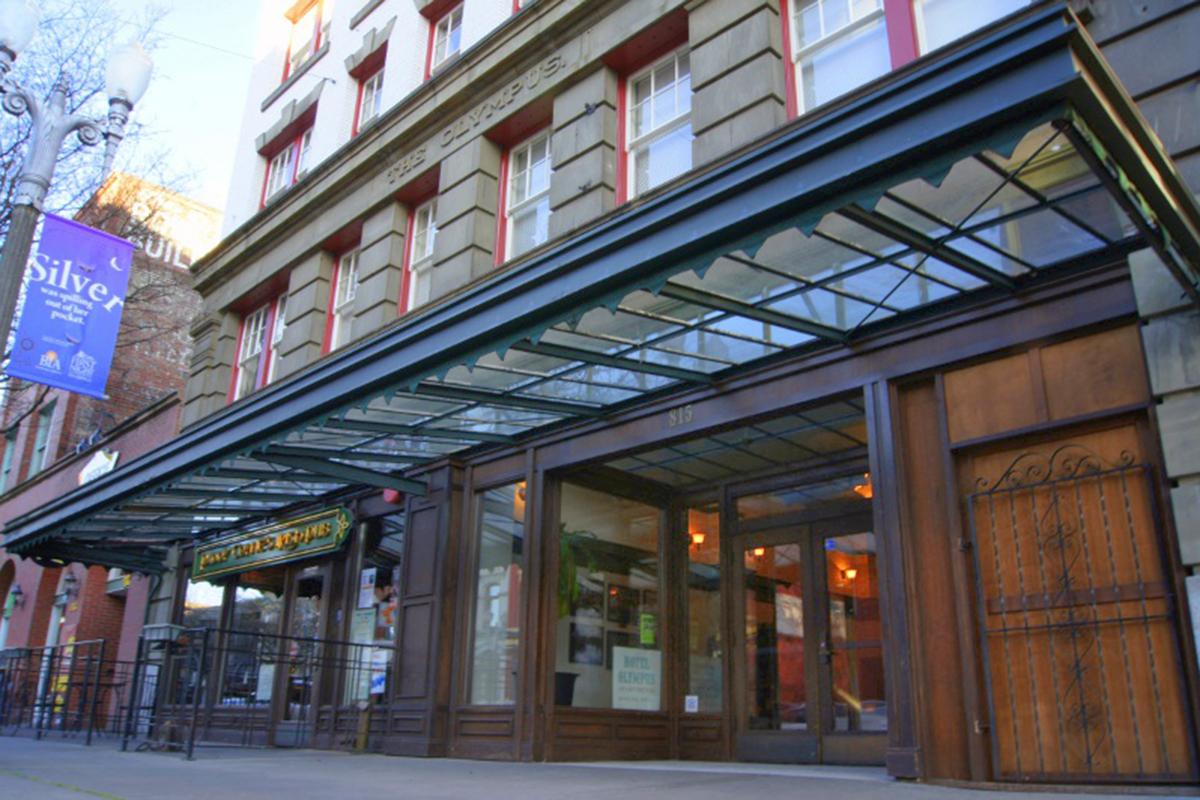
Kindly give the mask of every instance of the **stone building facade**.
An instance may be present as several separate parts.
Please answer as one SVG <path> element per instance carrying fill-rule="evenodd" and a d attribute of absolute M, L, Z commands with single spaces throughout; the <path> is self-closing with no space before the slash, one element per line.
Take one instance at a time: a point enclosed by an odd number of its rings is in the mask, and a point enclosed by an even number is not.
<path fill-rule="evenodd" d="M 8 546 L 44 554 L 74 542 L 100 563 L 135 563 L 166 575 L 150 615 L 216 647 L 195 736 L 218 740 L 506 759 L 679 758 L 885 764 L 894 777 L 1019 782 L 1195 782 L 1198 680 L 1188 596 L 1197 590 L 1191 447 L 1200 215 L 1191 192 L 1200 166 L 1190 113 L 1199 67 L 1182 42 L 1200 21 L 1200 3 L 703 0 L 641 2 L 381 0 L 350 4 L 264 3 L 261 64 L 255 70 L 224 241 L 192 269 L 204 309 L 197 320 L 180 437 L 96 485 L 13 521 Z M 185 703 L 177 697 L 160 708 L 177 725 Z M 288 642 L 289 671 L 272 644 Z"/>

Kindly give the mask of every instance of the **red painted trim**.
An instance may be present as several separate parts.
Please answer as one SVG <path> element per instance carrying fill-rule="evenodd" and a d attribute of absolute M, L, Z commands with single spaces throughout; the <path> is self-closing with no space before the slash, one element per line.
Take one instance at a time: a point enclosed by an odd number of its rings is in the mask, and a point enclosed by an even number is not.
<path fill-rule="evenodd" d="M 507 258 L 506 248 L 507 244 L 507 211 L 508 179 L 510 150 L 506 150 L 501 156 L 497 221 L 496 250 L 494 256 L 494 263 L 498 266 L 504 263 Z"/>
<path fill-rule="evenodd" d="M 240 319 L 237 341 L 235 348 L 234 358 L 229 387 L 227 393 L 226 405 L 230 404 L 236 400 L 236 388 L 240 374 L 240 356 L 242 347 L 244 342 L 245 316 Z"/>
<path fill-rule="evenodd" d="M 629 155 L 627 151 L 627 135 L 628 99 L 626 76 L 620 75 L 617 82 L 617 149 L 618 157 L 616 173 L 615 201 L 618 206 L 628 200 L 628 167 Z"/>
<path fill-rule="evenodd" d="M 919 55 L 918 41 L 915 14 L 913 7 L 914 0 L 884 0 L 884 8 L 890 54 L 893 69 L 898 69 L 916 59 Z"/>
<path fill-rule="evenodd" d="M 521 9 L 520 4 L 520 0 L 513 0 L 512 5 L 512 14 L 517 14 Z"/>
<path fill-rule="evenodd" d="M 436 20 L 429 20 L 428 25 L 428 35 L 427 48 L 424 69 L 424 80 L 428 80 L 431 76 L 432 72 L 432 63 L 436 26 L 440 19 Z"/>
<path fill-rule="evenodd" d="M 402 315 L 409 310 L 412 278 L 412 258 L 414 245 L 413 236 L 415 229 L 415 221 L 416 211 L 419 205 L 410 206 L 406 227 L 405 254 L 401 280 L 400 296 L 397 304 L 398 316 Z"/>
<path fill-rule="evenodd" d="M 336 300 L 342 263 L 343 254 L 336 259 L 330 285 L 330 293 L 327 305 L 327 310 L 321 352 L 322 356 L 328 354 L 332 348 L 333 329 L 334 325 Z"/>
<path fill-rule="evenodd" d="M 785 103 L 787 118 L 792 120 L 799 115 L 798 102 L 798 88 L 796 80 L 794 48 L 791 31 L 791 0 L 780 0 L 780 13 L 783 42 L 785 54 L 785 82 L 786 98 Z"/>
<path fill-rule="evenodd" d="M 366 81 L 374 77 L 374 73 L 364 79 L 358 81 L 357 86 L 355 107 L 352 119 L 352 123 L 351 138 L 357 136 L 360 128 L 360 121 L 364 91 Z"/>

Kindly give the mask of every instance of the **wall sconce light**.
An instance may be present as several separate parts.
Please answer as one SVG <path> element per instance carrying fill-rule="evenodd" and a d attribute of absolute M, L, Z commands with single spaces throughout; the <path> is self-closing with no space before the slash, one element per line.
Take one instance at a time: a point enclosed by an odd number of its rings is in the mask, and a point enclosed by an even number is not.
<path fill-rule="evenodd" d="M 871 499 L 873 496 L 873 487 L 870 473 L 868 472 L 862 476 L 864 482 L 854 486 L 853 491 L 861 497 L 865 499 Z"/>
<path fill-rule="evenodd" d="M 703 545 L 706 539 L 706 534 L 703 532 L 696 531 L 698 532 L 690 532 L 690 538 L 691 544 L 696 547 L 699 547 Z"/>
<path fill-rule="evenodd" d="M 18 608 L 22 607 L 25 601 L 24 592 L 19 584 L 15 584 L 10 591 L 11 603 L 13 608 Z"/>
<path fill-rule="evenodd" d="M 764 547 L 755 547 L 752 551 L 754 557 L 760 558 L 764 556 L 766 548 Z"/>
<path fill-rule="evenodd" d="M 841 574 L 844 581 L 853 581 L 857 576 L 857 568 L 847 568 L 842 570 Z"/>

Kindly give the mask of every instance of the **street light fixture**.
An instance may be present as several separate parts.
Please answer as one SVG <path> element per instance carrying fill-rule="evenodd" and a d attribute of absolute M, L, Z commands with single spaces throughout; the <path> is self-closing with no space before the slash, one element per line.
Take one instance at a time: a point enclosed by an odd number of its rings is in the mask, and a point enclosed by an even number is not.
<path fill-rule="evenodd" d="M 38 23 L 38 11 L 32 0 L 0 0 L 0 103 L 5 111 L 16 116 L 29 113 L 33 128 L 13 197 L 13 207 L 0 265 L 0 341 L 7 341 L 15 305 L 37 224 L 63 142 L 71 133 L 75 133 L 83 145 L 94 146 L 105 140 L 104 176 L 110 171 L 132 110 L 147 88 L 152 68 L 150 59 L 136 42 L 119 47 L 110 55 L 106 72 L 106 88 L 109 99 L 109 111 L 106 121 L 66 112 L 69 87 L 61 75 L 44 102 L 9 76 L 17 56 L 31 41 Z"/>

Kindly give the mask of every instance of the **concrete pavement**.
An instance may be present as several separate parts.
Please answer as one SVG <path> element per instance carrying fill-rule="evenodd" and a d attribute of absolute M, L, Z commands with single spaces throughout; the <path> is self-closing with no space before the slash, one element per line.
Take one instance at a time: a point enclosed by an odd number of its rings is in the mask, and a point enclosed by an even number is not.
<path fill-rule="evenodd" d="M 174 753 L 120 753 L 109 740 L 87 748 L 79 744 L 0 736 L 0 800 L 86 800 L 159 800 L 237 800 L 384 799 L 457 800 L 467 798 L 542 800 L 627 800 L 634 798 L 709 800 L 736 798 L 796 798 L 800 800 L 947 800 L 964 796 L 970 800 L 1035 800 L 1145 796 L 1122 794 L 1017 793 L 922 785 L 892 781 L 878 769 L 680 762 L 650 762 L 611 764 L 520 764 L 441 759 L 413 759 L 307 750 L 258 750 L 201 748 L 191 763 Z"/>

